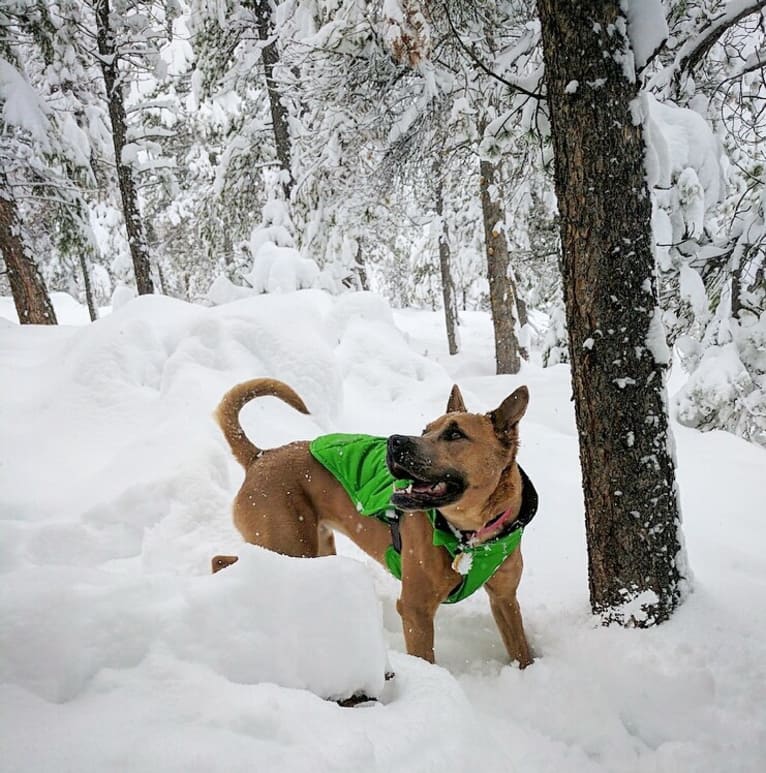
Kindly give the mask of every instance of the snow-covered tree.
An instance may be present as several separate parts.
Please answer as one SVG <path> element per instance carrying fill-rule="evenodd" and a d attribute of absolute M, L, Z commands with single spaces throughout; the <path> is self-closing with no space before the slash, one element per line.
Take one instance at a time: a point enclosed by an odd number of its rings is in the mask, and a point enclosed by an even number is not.
<path fill-rule="evenodd" d="M 687 579 L 665 388 L 665 372 L 669 359 L 658 303 L 651 225 L 651 206 L 646 178 L 643 130 L 634 113 L 639 87 L 635 73 L 646 50 L 646 40 L 632 28 L 620 2 L 585 2 L 574 4 L 560 0 L 539 0 L 549 115 L 551 119 L 563 258 L 562 262 L 576 419 L 579 433 L 589 560 L 591 607 L 607 623 L 644 627 L 664 622 L 682 599 Z"/>

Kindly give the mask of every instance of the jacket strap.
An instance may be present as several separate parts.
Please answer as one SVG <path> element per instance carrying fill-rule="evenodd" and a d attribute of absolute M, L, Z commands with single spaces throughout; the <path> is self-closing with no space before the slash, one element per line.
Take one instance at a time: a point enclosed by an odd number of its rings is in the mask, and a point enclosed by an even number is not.
<path fill-rule="evenodd" d="M 403 513 L 399 508 L 394 509 L 395 517 L 389 521 L 389 525 L 391 536 L 391 543 L 396 553 L 401 554 L 402 547 L 401 532 L 401 527 L 400 520 Z"/>

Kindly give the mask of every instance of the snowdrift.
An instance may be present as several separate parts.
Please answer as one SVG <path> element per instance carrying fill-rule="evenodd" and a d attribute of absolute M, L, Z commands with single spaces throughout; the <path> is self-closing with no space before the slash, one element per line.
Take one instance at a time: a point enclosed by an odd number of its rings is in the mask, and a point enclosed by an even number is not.
<path fill-rule="evenodd" d="M 486 314 L 463 315 L 464 354 L 447 357 L 439 313 L 392 310 L 376 295 L 305 292 L 247 298 L 208 309 L 160 297 L 133 299 L 95 324 L 41 329 L 0 321 L 0 734 L 0 768 L 19 771 L 221 771 L 247 767 L 289 771 L 446 771 L 475 767 L 487 771 L 757 771 L 766 755 L 766 631 L 763 493 L 766 452 L 723 433 L 676 428 L 685 531 L 697 589 L 669 624 L 642 632 L 598 628 L 590 617 L 577 448 L 566 365 L 543 370 L 530 364 L 517 377 L 492 376 L 491 329 Z M 312 412 L 307 417 L 268 397 L 249 404 L 241 417 L 248 434 L 265 447 L 330 431 L 415 433 L 443 409 L 452 383 L 459 381 L 470 410 L 489 410 L 523 382 L 533 397 L 522 427 L 521 461 L 541 494 L 541 511 L 524 537 L 525 572 L 520 598 L 537 663 L 523 672 L 509 667 L 483 593 L 439 612 L 435 667 L 406 656 L 395 606 L 399 585 L 346 541 L 339 541 L 341 557 L 304 561 L 279 557 L 243 544 L 230 523 L 229 504 L 243 477 L 210 415 L 223 393 L 239 380 L 261 375 L 284 379 L 300 393 Z M 361 690 L 380 697 L 379 703 L 351 710 L 323 699 Z M 243 560 L 212 577 L 208 562 L 214 553 L 237 553 Z M 397 677 L 383 684 L 388 667 Z"/>

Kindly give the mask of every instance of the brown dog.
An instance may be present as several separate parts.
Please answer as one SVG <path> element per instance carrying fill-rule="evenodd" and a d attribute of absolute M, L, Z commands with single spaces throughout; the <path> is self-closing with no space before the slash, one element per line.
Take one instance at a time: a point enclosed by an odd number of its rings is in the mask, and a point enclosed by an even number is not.
<path fill-rule="evenodd" d="M 402 618 L 407 652 L 433 662 L 434 616 L 463 578 L 447 549 L 435 544 L 435 527 L 424 511 L 438 511 L 446 521 L 444 527 L 473 549 L 488 544 L 515 523 L 522 510 L 523 489 L 535 490 L 517 465 L 518 424 L 528 405 L 528 389 L 521 386 L 495 410 L 483 415 L 467 413 L 459 389 L 454 386 L 444 415 L 429 424 L 420 437 L 393 435 L 387 441 L 387 465 L 393 477 L 413 481 L 406 489 L 395 490 L 391 497 L 392 506 L 404 512 L 396 522 L 401 556 L 401 596 L 396 606 Z M 247 471 L 233 506 L 234 522 L 246 541 L 289 556 L 311 557 L 335 554 L 333 530 L 338 529 L 384 566 L 392 541 L 393 527 L 379 518 L 363 516 L 337 479 L 311 455 L 308 442 L 296 442 L 270 450 L 260 450 L 245 435 L 238 418 L 241 408 L 254 397 L 275 396 L 302 413 L 309 413 L 300 397 L 287 385 L 273 379 L 256 379 L 237 385 L 224 396 L 215 414 L 236 459 Z M 484 586 L 489 596 L 492 612 L 510 658 L 524 668 L 532 662 L 516 594 L 522 571 L 522 555 L 517 546 L 501 563 Z M 226 556 L 212 559 L 215 572 L 237 558 Z"/>

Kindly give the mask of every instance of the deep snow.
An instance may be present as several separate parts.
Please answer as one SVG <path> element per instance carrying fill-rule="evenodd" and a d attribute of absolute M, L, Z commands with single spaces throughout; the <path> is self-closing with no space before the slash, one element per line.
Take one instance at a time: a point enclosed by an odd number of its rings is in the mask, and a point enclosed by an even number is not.
<path fill-rule="evenodd" d="M 763 555 L 766 451 L 723 432 L 701 433 L 674 424 L 686 541 L 696 589 L 668 624 L 644 632 L 600 628 L 590 616 L 578 457 L 567 367 L 526 365 L 518 376 L 493 376 L 490 322 L 484 313 L 463 314 L 463 355 L 447 357 L 440 314 L 410 310 L 393 312 L 376 296 L 304 292 L 247 299 L 208 309 L 161 297 L 135 299 L 91 326 L 81 308 L 58 295 L 57 312 L 68 325 L 46 330 L 0 321 L 0 771 L 211 771 L 250 768 L 287 771 L 498 771 L 761 771 L 766 754 L 766 560 Z M 239 380 L 259 375 L 278 376 L 296 388 L 313 412 L 308 418 L 267 397 L 243 410 L 244 427 L 264 447 L 328 431 L 415 432 L 444 408 L 451 383 L 459 382 L 470 410 L 489 410 L 521 383 L 529 384 L 532 404 L 522 424 L 521 460 L 541 495 L 541 510 L 524 537 L 525 573 L 519 598 L 537 662 L 523 673 L 508 665 L 483 593 L 439 611 L 435 667 L 405 655 L 395 602 L 398 583 L 346 541 L 339 542 L 344 558 L 306 562 L 248 553 L 230 523 L 229 505 L 242 477 L 210 415 L 223 392 Z M 324 693 L 356 683 L 382 692 L 380 704 L 345 710 L 298 685 Z M 210 577 L 209 560 L 214 553 L 246 553 L 249 561 Z M 396 677 L 383 687 L 378 682 L 383 661 L 382 636 Z M 13 318 L 8 299 L 0 299 L 0 315 Z"/>

